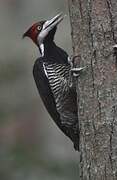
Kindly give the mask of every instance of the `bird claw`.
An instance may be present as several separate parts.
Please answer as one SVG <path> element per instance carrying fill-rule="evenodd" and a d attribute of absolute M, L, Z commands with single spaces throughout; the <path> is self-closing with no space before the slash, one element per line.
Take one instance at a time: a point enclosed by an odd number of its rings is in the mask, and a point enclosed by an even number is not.
<path fill-rule="evenodd" d="M 72 68 L 71 71 L 74 72 L 79 73 L 83 70 L 87 68 L 85 67 L 76 68 L 78 67 L 74 68 Z"/>
<path fill-rule="evenodd" d="M 78 77 L 83 70 L 87 68 L 85 67 L 82 67 L 78 68 L 71 68 L 71 71 L 74 77 Z"/>
<path fill-rule="evenodd" d="M 77 56 L 73 56 L 69 57 L 68 55 L 68 61 L 72 69 L 74 66 L 74 62 L 77 57 L 80 57 L 76 55 Z"/>
<path fill-rule="evenodd" d="M 113 44 L 114 54 L 115 55 L 117 55 L 117 44 L 115 44 L 114 46 Z"/>
<path fill-rule="evenodd" d="M 113 45 L 112 47 L 116 49 L 117 48 L 117 44 Z"/>
<path fill-rule="evenodd" d="M 68 61 L 71 67 L 71 73 L 73 76 L 74 77 L 78 77 L 83 70 L 87 68 L 85 67 L 79 67 L 81 68 L 74 67 L 74 60 L 80 56 L 77 55 L 75 56 L 74 56 L 70 58 L 68 56 Z"/>

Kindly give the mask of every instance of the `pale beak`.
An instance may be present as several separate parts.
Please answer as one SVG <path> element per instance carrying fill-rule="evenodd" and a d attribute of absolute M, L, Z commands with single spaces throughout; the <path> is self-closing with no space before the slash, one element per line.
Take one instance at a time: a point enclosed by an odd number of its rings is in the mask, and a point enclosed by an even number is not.
<path fill-rule="evenodd" d="M 45 30 L 49 32 L 51 30 L 57 25 L 64 19 L 65 15 L 64 15 L 61 13 L 57 14 L 56 16 L 51 19 L 46 21 L 43 26 L 43 30 Z"/>

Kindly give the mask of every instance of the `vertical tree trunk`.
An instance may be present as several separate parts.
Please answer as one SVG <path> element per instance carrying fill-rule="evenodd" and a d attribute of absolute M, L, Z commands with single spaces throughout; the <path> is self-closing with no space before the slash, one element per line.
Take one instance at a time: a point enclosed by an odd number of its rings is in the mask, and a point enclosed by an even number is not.
<path fill-rule="evenodd" d="M 78 79 L 77 93 L 78 95 L 78 112 L 80 128 L 80 150 L 81 154 L 80 163 L 81 180 L 117 180 L 117 61 L 116 63 L 117 58 L 113 54 L 113 46 L 116 42 L 117 38 L 117 0 L 68 0 L 72 30 L 72 34 L 74 55 L 80 55 L 76 62 L 78 66 L 87 66 L 87 68 Z"/>

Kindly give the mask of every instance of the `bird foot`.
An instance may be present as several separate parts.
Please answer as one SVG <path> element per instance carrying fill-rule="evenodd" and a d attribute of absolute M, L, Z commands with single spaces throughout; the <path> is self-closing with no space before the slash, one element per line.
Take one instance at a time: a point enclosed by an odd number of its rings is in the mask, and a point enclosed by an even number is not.
<path fill-rule="evenodd" d="M 117 44 L 116 44 L 112 46 L 114 47 L 112 48 L 117 48 Z"/>
<path fill-rule="evenodd" d="M 75 77 L 78 77 L 83 70 L 87 68 L 85 67 L 76 68 L 78 67 L 74 68 L 71 68 L 72 75 Z"/>
<path fill-rule="evenodd" d="M 116 56 L 117 58 L 117 44 L 116 44 L 114 45 L 113 46 L 114 52 L 114 56 Z"/>
<path fill-rule="evenodd" d="M 75 59 L 79 57 L 77 54 L 76 56 L 74 56 L 68 57 L 68 61 L 71 66 L 72 69 L 74 66 Z"/>
<path fill-rule="evenodd" d="M 79 67 L 81 68 L 74 67 L 74 62 L 76 58 L 79 58 L 78 54 L 77 56 L 72 56 L 69 58 L 68 56 L 68 61 L 71 67 L 71 73 L 73 76 L 74 77 L 78 77 L 80 74 L 86 67 Z"/>

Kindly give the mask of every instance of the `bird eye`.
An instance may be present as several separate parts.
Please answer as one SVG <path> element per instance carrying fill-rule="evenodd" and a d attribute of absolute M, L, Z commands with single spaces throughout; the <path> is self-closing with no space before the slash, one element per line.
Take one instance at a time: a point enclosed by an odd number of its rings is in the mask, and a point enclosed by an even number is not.
<path fill-rule="evenodd" d="M 41 26 L 37 26 L 37 30 L 41 31 L 39 30 L 41 30 Z"/>

